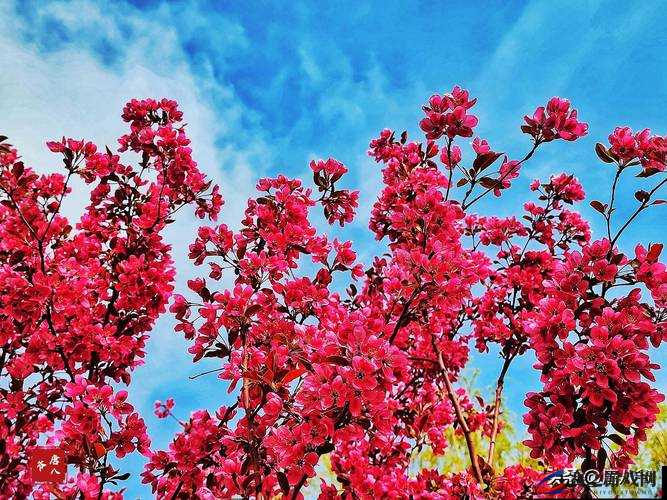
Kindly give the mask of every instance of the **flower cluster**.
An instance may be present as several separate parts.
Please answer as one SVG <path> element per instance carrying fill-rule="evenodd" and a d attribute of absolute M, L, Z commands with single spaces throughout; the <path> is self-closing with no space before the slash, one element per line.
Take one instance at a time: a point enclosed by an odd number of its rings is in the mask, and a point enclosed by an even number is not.
<path fill-rule="evenodd" d="M 259 180 L 236 231 L 224 224 L 200 227 L 188 253 L 193 264 L 207 269 L 187 281 L 188 291 L 174 296 L 170 308 L 194 360 L 218 363 L 213 370 L 232 400 L 214 411 L 198 410 L 182 421 L 174 415 L 174 398 L 154 403 L 157 418 L 172 417 L 181 426 L 166 450 L 150 450 L 143 420 L 110 381 L 129 383 L 132 370 L 141 360 L 147 335 L 171 295 L 174 268 L 160 233 L 180 205 L 193 203 L 199 215 L 215 219 L 223 199 L 197 169 L 174 101 L 130 101 L 122 114 L 132 130 L 120 139 L 121 148 L 142 155 L 139 171 L 125 165 L 110 151 L 101 154 L 92 144 L 64 139 L 48 146 L 63 156 L 68 175 L 38 176 L 22 165 L 14 149 L 0 142 L 0 333 L 3 343 L 0 401 L 1 493 L 20 497 L 33 490 L 20 446 L 34 446 L 43 437 L 65 448 L 78 473 L 61 490 L 72 496 L 115 498 L 104 486 L 125 478 L 106 459 L 138 451 L 150 457 L 141 478 L 159 498 L 302 498 L 326 458 L 332 477 L 320 483 L 320 498 L 514 499 L 533 495 L 540 473 L 522 465 L 498 466 L 495 445 L 506 422 L 501 408 L 506 377 L 515 359 L 533 350 L 542 387 L 526 396 L 527 447 L 545 467 L 627 467 L 654 422 L 662 395 L 652 384 L 657 366 L 648 350 L 666 340 L 667 271 L 660 259 L 662 244 L 638 245 L 631 257 L 617 246 L 622 233 L 641 212 L 662 201 L 653 198 L 667 179 L 634 194 L 641 205 L 628 221 L 617 222 L 614 203 L 621 195 L 623 170 L 642 163 L 647 177 L 664 171 L 664 138 L 615 131 L 610 150 L 598 144 L 597 156 L 618 166 L 608 205 L 595 200 L 590 205 L 604 216 L 607 236 L 593 240 L 588 222 L 572 207 L 586 197 L 577 177 L 563 173 L 529 185 L 536 200 L 525 203 L 523 216 L 476 215 L 470 207 L 491 193 L 502 196 L 540 146 L 557 139 L 576 140 L 588 132 L 567 100 L 554 97 L 521 127 L 534 140 L 522 159 L 511 159 L 477 136 L 466 146 L 460 138 L 473 138 L 478 119 L 468 112 L 477 102 L 457 86 L 450 93 L 429 98 L 417 141 L 385 129 L 370 144 L 369 155 L 382 165 L 383 187 L 371 209 L 369 227 L 385 252 L 361 264 L 352 242 L 326 235 L 318 211 L 330 225 L 352 222 L 359 194 L 340 187 L 348 168 L 334 159 L 312 161 L 313 187 L 284 175 Z M 494 392 L 488 398 L 463 385 L 471 347 L 486 352 L 493 343 L 502 361 Z M 90 204 L 75 231 L 57 212 L 72 174 L 94 185 Z M 453 438 L 465 443 L 468 467 L 458 473 L 417 466 L 413 458 L 426 449 L 436 457 L 446 454 Z"/>
<path fill-rule="evenodd" d="M 313 173 L 313 179 L 315 184 L 318 188 L 319 192 L 323 193 L 319 201 L 324 208 L 324 214 L 327 220 L 331 224 L 338 222 L 340 226 L 352 221 L 357 207 L 359 195 L 358 191 L 350 191 L 345 189 L 337 190 L 335 184 L 348 170 L 343 164 L 331 158 L 325 161 L 311 161 L 310 166 Z"/>
<path fill-rule="evenodd" d="M 199 218 L 209 217 L 215 220 L 223 202 L 217 186 L 204 196 L 211 184 L 207 182 L 204 175 L 198 168 L 191 155 L 190 141 L 185 132 L 184 127 L 178 125 L 183 116 L 175 101 L 166 99 L 158 101 L 152 99 L 140 100 L 135 99 L 127 103 L 123 111 L 123 119 L 130 124 L 131 132 L 120 137 L 118 141 L 120 145 L 119 152 L 129 150 L 155 158 L 153 167 L 158 173 L 158 180 L 164 198 L 174 204 L 195 202 L 197 206 L 196 213 Z"/>
<path fill-rule="evenodd" d="M 108 462 L 112 454 L 119 459 L 136 451 L 148 455 L 150 444 L 142 418 L 127 401 L 127 392 L 119 384 L 130 382 L 133 369 L 142 362 L 146 340 L 159 315 L 166 311 L 174 276 L 169 246 L 163 242 L 161 234 L 179 208 L 193 203 L 200 214 L 214 217 L 222 204 L 216 189 L 212 190 L 190 156 L 180 114 L 174 101 L 131 101 L 123 114 L 131 130 L 121 138 L 122 148 L 142 153 L 139 169 L 121 163 L 119 156 L 107 148 L 103 153 L 93 143 L 69 138 L 47 142 L 48 149 L 62 157 L 66 172 L 39 175 L 22 163 L 15 149 L 0 140 L 0 442 L 0 497 L 15 498 L 27 496 L 34 486 L 26 465 L 33 446 L 46 442 L 65 450 L 68 462 L 79 472 L 61 491 L 68 497 L 112 498 L 121 496 L 108 491 L 109 486 L 128 478 Z M 90 202 L 75 227 L 59 212 L 64 198 L 71 193 L 70 182 L 76 175 L 92 186 Z"/>
<path fill-rule="evenodd" d="M 175 403 L 173 398 L 169 398 L 164 402 L 160 401 L 156 401 L 154 405 L 154 411 L 155 415 L 159 418 L 165 418 L 171 415 L 171 411 L 174 407 Z"/>
<path fill-rule="evenodd" d="M 532 136 L 536 143 L 552 141 L 556 139 L 563 139 L 569 141 L 573 141 L 586 135 L 589 126 L 585 123 L 578 121 L 577 111 L 571 108 L 570 101 L 558 97 L 554 97 L 547 103 L 546 107 L 541 106 L 536 109 L 532 116 L 525 115 L 524 120 L 527 124 L 522 127 L 522 131 Z"/>
<path fill-rule="evenodd" d="M 609 137 L 610 148 L 605 148 L 602 144 L 598 144 L 597 149 L 598 155 L 602 160 L 610 163 L 617 162 L 623 167 L 641 164 L 643 168 L 642 173 L 638 176 L 647 177 L 660 172 L 664 172 L 667 168 L 667 136 L 652 135 L 648 128 L 634 134 L 629 127 L 617 127 Z"/>
<path fill-rule="evenodd" d="M 638 442 L 644 440 L 658 413 L 658 405 L 665 397 L 645 381 L 655 381 L 654 371 L 660 366 L 650 361 L 648 349 L 651 342 L 656 346 L 665 340 L 664 323 L 652 321 L 646 310 L 652 306 L 640 302 L 641 294 L 638 287 L 626 296 L 607 300 L 605 294 L 597 295 L 590 289 L 597 284 L 607 291 L 622 268 L 641 268 L 641 259 L 631 265 L 622 254 L 610 254 L 611 248 L 608 240 L 604 239 L 585 245 L 580 252 L 566 253 L 564 261 L 558 261 L 550 280 L 546 283 L 545 295 L 534 312 L 526 316 L 525 327 L 538 360 L 536 368 L 540 370 L 544 388 L 540 393 L 530 393 L 525 401 L 530 410 L 524 419 L 532 436 L 526 443 L 536 458 L 545 457 L 548 461 L 569 463 L 586 454 L 586 449 L 600 450 L 605 439 L 619 447 L 610 458 L 614 466 L 625 467 L 631 462 L 630 456 L 637 453 Z M 634 271 L 630 270 L 626 280 L 639 282 Z"/>
<path fill-rule="evenodd" d="M 592 242 L 589 224 L 569 206 L 584 199 L 583 187 L 573 175 L 561 174 L 530 185 L 539 201 L 526 203 L 523 219 L 473 215 L 466 210 L 487 193 L 502 194 L 540 144 L 559 138 L 575 140 L 587 132 L 566 100 L 554 99 L 534 114 L 532 150 L 521 160 L 503 159 L 493 173 L 491 168 L 502 155 L 481 138 L 472 139 L 470 166 L 456 137 L 471 137 L 478 120 L 468 113 L 476 101 L 456 86 L 450 94 L 433 96 L 424 108 L 427 117 L 419 123 L 427 138 L 422 143 L 387 129 L 371 142 L 369 154 L 383 166 L 383 189 L 371 210 L 370 228 L 378 240 L 385 240 L 389 253 L 376 257 L 364 271 L 350 243 L 326 237 L 312 224 L 312 208 L 320 202 L 330 223 L 349 221 L 357 201 L 336 186 L 348 169 L 334 159 L 310 162 L 319 199 L 301 181 L 280 176 L 258 182 L 259 196 L 249 201 L 239 232 L 222 225 L 201 228 L 189 254 L 196 265 L 209 264 L 208 277 L 189 280 L 190 297 L 176 296 L 172 307 L 194 359 L 220 358 L 219 378 L 227 382 L 236 402 L 214 413 L 194 412 L 168 450 L 155 452 L 143 476 L 159 497 L 180 494 L 215 498 L 258 495 L 299 498 L 326 454 L 336 482 L 321 483 L 320 497 L 399 498 L 519 498 L 530 493 L 538 472 L 518 465 L 495 470 L 493 445 L 504 424 L 499 412 L 505 374 L 513 360 L 533 348 L 537 353 L 546 393 L 529 397 L 528 429 L 545 440 L 530 442 L 534 454 L 553 464 L 583 455 L 597 435 L 588 432 L 579 408 L 555 396 L 554 410 L 546 391 L 564 387 L 563 374 L 577 370 L 587 372 L 586 378 L 570 377 L 571 395 L 596 425 L 603 425 L 596 412 L 609 407 L 603 388 L 615 393 L 619 405 L 646 393 L 645 414 L 626 414 L 612 423 L 638 429 L 633 444 L 651 423 L 655 393 L 635 383 L 656 368 L 641 351 L 648 340 L 662 341 L 662 329 L 635 304 L 624 298 L 624 307 L 632 307 L 631 322 L 647 329 L 631 339 L 644 342 L 632 352 L 625 338 L 591 336 L 596 342 L 572 344 L 571 335 L 602 321 L 604 301 L 589 299 L 588 284 L 611 287 L 624 266 L 633 268 L 656 297 L 664 289 L 664 267 L 659 266 L 655 249 L 642 262 L 619 258 L 609 245 Z M 493 399 L 472 398 L 458 381 L 467 362 L 472 338 L 480 351 L 497 342 L 504 364 Z M 469 448 L 470 468 L 459 475 L 428 469 L 409 474 L 414 451 L 427 447 L 436 455 L 447 453 L 447 430 L 453 427 Z M 611 379 L 616 372 L 607 359 L 593 359 L 588 347 L 599 357 L 614 348 L 625 385 Z M 491 443 L 486 461 L 475 449 L 474 433 Z M 560 295 L 567 291 L 591 303 L 586 309 Z M 215 290 L 227 272 L 233 273 L 234 285 Z M 171 405 L 156 403 L 158 416 L 171 414 Z M 331 217 L 335 203 L 343 205 L 344 218 Z M 575 276 L 588 276 L 587 286 L 572 281 Z M 345 296 L 340 293 L 344 276 L 350 276 Z"/>
<path fill-rule="evenodd" d="M 469 92 L 455 85 L 450 94 L 440 95 L 433 95 L 429 100 L 428 104 L 423 107 L 426 116 L 419 124 L 421 129 L 425 132 L 428 139 L 435 140 L 445 135 L 451 139 L 457 136 L 468 137 L 473 136 L 473 129 L 478 123 L 478 118 L 466 112 L 475 105 L 476 99 L 469 99 Z"/>

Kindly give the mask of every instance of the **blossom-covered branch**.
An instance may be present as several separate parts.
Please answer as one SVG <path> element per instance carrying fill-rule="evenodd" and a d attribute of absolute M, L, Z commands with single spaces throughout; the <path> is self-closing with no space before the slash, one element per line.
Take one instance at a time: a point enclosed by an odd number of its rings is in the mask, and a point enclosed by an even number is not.
<path fill-rule="evenodd" d="M 196 361 L 206 356 L 222 359 L 218 375 L 239 399 L 232 407 L 221 406 L 214 416 L 203 410 L 193 414 L 167 451 L 155 452 L 143 476 L 159 497 L 299 497 L 326 454 L 336 481 L 322 481 L 320 497 L 375 498 L 515 498 L 530 491 L 540 472 L 517 464 L 498 471 L 495 467 L 495 439 L 504 425 L 500 409 L 504 385 L 513 360 L 533 349 L 545 389 L 526 398 L 531 454 L 548 466 L 565 466 L 584 459 L 584 468 L 605 465 L 601 454 L 593 464 L 592 453 L 608 438 L 617 448 L 609 458 L 616 465 L 625 465 L 654 418 L 662 395 L 640 378 L 652 379 L 655 367 L 646 354 L 649 338 L 655 346 L 664 340 L 665 266 L 657 262 L 660 246 L 638 247 L 635 259 L 625 257 L 610 238 L 592 241 L 588 222 L 568 207 L 584 199 L 584 190 L 574 175 L 562 174 L 530 184 L 538 199 L 525 204 L 523 218 L 482 216 L 467 212 L 475 202 L 490 193 L 500 197 L 540 147 L 557 140 L 575 141 L 588 131 L 567 99 L 555 98 L 526 118 L 522 131 L 533 139 L 527 155 L 516 161 L 496 151 L 482 137 L 472 139 L 472 156 L 465 158 L 460 139 L 473 137 L 478 120 L 472 113 L 476 100 L 457 86 L 450 93 L 429 98 L 420 126 L 426 141 L 409 142 L 407 134 L 385 130 L 371 142 L 369 154 L 383 166 L 383 189 L 372 209 L 369 229 L 390 249 L 365 268 L 358 263 L 351 242 L 341 242 L 318 232 L 313 224 L 313 208 L 320 203 L 329 222 L 350 223 L 359 195 L 338 186 L 348 169 L 334 159 L 311 162 L 317 196 L 299 180 L 279 177 L 258 182 L 259 197 L 249 200 L 240 231 L 234 233 L 224 225 L 201 228 L 189 254 L 197 266 L 208 262 L 209 275 L 189 282 L 196 299 L 177 296 L 172 307 Z M 498 343 L 503 363 L 492 402 L 470 396 L 459 384 L 472 341 L 481 352 Z M 470 467 L 468 471 L 411 470 L 413 454 L 427 446 L 436 455 L 447 453 L 446 430 L 452 427 L 466 439 Z M 664 138 L 642 133 L 632 139 L 644 145 L 622 165 L 643 164 L 642 174 L 659 175 L 665 170 Z M 610 299 L 601 291 L 620 283 L 641 283 L 651 292 L 653 303 L 642 301 L 640 289 Z M 218 290 L 216 284 L 227 271 L 234 273 L 234 287 Z M 488 439 L 488 453 L 482 458 L 475 443 Z M 643 211 L 656 192 L 649 191 L 639 199 Z M 623 429 L 625 438 L 610 433 L 608 425 Z"/>
<path fill-rule="evenodd" d="M 39 175 L 25 165 L 4 136 L 0 144 L 0 341 L 0 497 L 22 498 L 35 488 L 27 463 L 34 446 L 45 443 L 58 446 L 78 473 L 62 486 L 38 486 L 35 496 L 48 490 L 64 497 L 109 498 L 108 486 L 129 478 L 110 464 L 109 455 L 121 458 L 136 450 L 148 456 L 150 443 L 142 417 L 127 401 L 128 392 L 115 386 L 130 383 L 132 370 L 143 361 L 146 338 L 171 295 L 174 271 L 169 248 L 160 235 L 175 211 L 185 205 L 196 204 L 198 215 L 215 218 L 223 202 L 216 188 L 211 188 L 193 160 L 176 102 L 167 100 L 130 101 L 123 111 L 123 119 L 130 124 L 130 132 L 120 138 L 121 152 L 130 149 L 142 157 L 138 168 L 123 164 L 119 155 L 82 140 L 66 139 L 46 143 L 49 149 L 61 156 L 66 175 L 55 173 Z M 91 186 L 90 202 L 75 227 L 60 213 L 64 198 L 71 194 L 70 179 L 76 175 Z"/>

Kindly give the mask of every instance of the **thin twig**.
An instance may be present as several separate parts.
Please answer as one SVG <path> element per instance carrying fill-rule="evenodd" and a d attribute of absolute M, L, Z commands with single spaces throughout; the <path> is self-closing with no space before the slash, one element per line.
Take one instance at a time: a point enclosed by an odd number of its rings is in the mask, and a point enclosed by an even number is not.
<path fill-rule="evenodd" d="M 515 354 L 506 357 L 500 374 L 497 381 L 495 395 L 493 416 L 492 431 L 489 444 L 487 459 L 487 463 L 493 468 L 495 447 L 499 426 L 499 412 L 503 389 L 504 389 L 504 379 L 511 363 L 515 356 Z"/>
<path fill-rule="evenodd" d="M 533 156 L 533 155 L 540 143 L 535 141 L 531 150 L 519 161 L 515 167 L 509 170 L 495 181 L 497 186 L 499 184 L 506 178 L 517 171 L 522 164 Z M 477 201 L 493 190 L 495 189 L 495 187 L 488 188 L 472 200 L 466 204 L 465 199 L 462 204 L 462 209 L 465 210 L 475 203 Z"/>
<path fill-rule="evenodd" d="M 457 420 L 463 432 L 468 450 L 474 475 L 480 485 L 484 485 L 484 482 L 478 460 L 477 454 L 474 443 L 471 436 L 471 432 L 451 383 L 443 359 L 441 351 L 434 345 L 436 351 L 438 356 L 438 362 L 443 375 L 444 380 L 448 396 L 454 408 Z"/>

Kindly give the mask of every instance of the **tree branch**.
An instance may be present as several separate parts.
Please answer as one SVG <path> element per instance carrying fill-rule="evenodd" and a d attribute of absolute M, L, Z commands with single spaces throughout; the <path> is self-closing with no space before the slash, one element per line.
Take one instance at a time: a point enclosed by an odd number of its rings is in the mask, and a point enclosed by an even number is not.
<path fill-rule="evenodd" d="M 443 375 L 448 396 L 451 402 L 454 407 L 456 416 L 464 435 L 470 458 L 474 476 L 480 485 L 484 485 L 484 482 L 479 464 L 474 442 L 472 440 L 471 432 L 460 405 L 457 397 L 450 382 L 446 367 L 445 367 L 441 351 L 434 345 L 438 358 L 438 362 Z"/>
<path fill-rule="evenodd" d="M 518 162 L 516 166 L 508 171 L 497 179 L 495 183 L 499 184 L 506 178 L 517 171 L 522 164 L 533 156 L 533 155 L 540 143 L 535 141 L 531 150 Z M 493 190 L 495 188 L 488 188 L 472 200 L 466 204 L 465 197 L 462 204 L 462 209 L 466 210 L 477 201 Z"/>
<path fill-rule="evenodd" d="M 410 297 L 405 303 L 400 316 L 396 323 L 393 331 L 388 341 L 392 345 L 394 341 L 404 322 L 409 309 L 413 301 L 416 297 L 421 291 L 423 287 L 417 287 L 413 292 Z"/>
<path fill-rule="evenodd" d="M 487 459 L 487 463 L 492 467 L 494 462 L 494 454 L 499 425 L 499 412 L 503 389 L 504 389 L 504 379 L 510 365 L 515 356 L 516 355 L 508 355 L 503 364 L 503 366 L 497 381 L 495 393 L 493 416 L 492 431 L 489 444 Z"/>

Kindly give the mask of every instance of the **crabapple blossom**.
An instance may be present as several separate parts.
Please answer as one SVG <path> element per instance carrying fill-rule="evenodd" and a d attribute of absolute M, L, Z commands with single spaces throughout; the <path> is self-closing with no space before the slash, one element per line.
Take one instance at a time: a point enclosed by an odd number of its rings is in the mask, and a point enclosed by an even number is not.
<path fill-rule="evenodd" d="M 65 496 L 120 498 L 104 487 L 125 477 L 107 463 L 109 453 L 119 458 L 136 451 L 149 457 L 141 478 L 158 498 L 302 498 L 326 459 L 332 475 L 319 483 L 319 498 L 514 499 L 532 495 L 542 472 L 519 464 L 500 467 L 495 443 L 506 422 L 501 407 L 507 375 L 514 360 L 532 351 L 541 388 L 526 395 L 527 447 L 543 468 L 574 466 L 585 469 L 628 466 L 655 420 L 663 396 L 657 389 L 650 349 L 666 341 L 665 314 L 667 275 L 659 243 L 637 244 L 632 254 L 619 247 L 619 237 L 640 214 L 663 201 L 655 197 L 665 182 L 666 138 L 621 127 L 595 149 L 599 159 L 613 167 L 609 202 L 591 201 L 591 207 L 603 216 L 606 234 L 594 235 L 588 221 L 573 207 L 585 198 L 584 188 L 574 174 L 564 173 L 533 181 L 523 211 L 512 216 L 480 215 L 470 208 L 489 194 L 503 196 L 539 149 L 556 140 L 576 141 L 589 131 L 567 99 L 555 97 L 526 117 L 520 129 L 532 139 L 525 156 L 512 159 L 476 135 L 475 99 L 457 85 L 449 93 L 433 95 L 423 107 L 420 138 L 386 129 L 370 142 L 368 153 L 381 167 L 382 188 L 370 211 L 369 230 L 382 247 L 364 263 L 354 243 L 328 233 L 322 220 L 343 226 L 354 220 L 360 194 L 344 187 L 349 168 L 333 158 L 311 161 L 312 184 L 282 175 L 259 180 L 236 231 L 224 224 L 202 225 L 188 251 L 193 264 L 206 269 L 187 280 L 188 292 L 173 295 L 169 306 L 194 362 L 216 360 L 215 374 L 226 391 L 214 410 L 200 409 L 179 421 L 173 397 L 154 403 L 157 418 L 173 417 L 180 427 L 166 450 L 151 449 L 144 422 L 117 385 L 130 382 L 132 369 L 140 363 L 147 335 L 171 294 L 174 269 L 160 232 L 180 206 L 193 204 L 198 216 L 215 220 L 223 198 L 196 167 L 176 102 L 131 100 L 122 113 L 131 131 L 120 138 L 120 150 L 140 154 L 139 170 L 122 164 L 120 156 L 80 140 L 49 141 L 48 148 L 63 157 L 68 175 L 37 175 L 23 166 L 13 148 L 0 144 L 1 231 L 0 330 L 3 340 L 0 438 L 4 444 L 0 466 L 6 495 L 46 494 L 25 473 L 25 452 L 42 438 L 63 447 L 78 473 L 60 488 Z M 487 396 L 466 387 L 462 376 L 474 349 L 486 354 L 493 346 L 502 360 L 494 392 Z M 74 230 L 58 212 L 70 175 L 79 175 L 92 186 L 91 204 Z M 454 472 L 415 466 L 414 458 L 424 449 L 439 457 L 448 453 L 452 435 L 466 443 L 466 469 Z M 624 172 L 633 172 L 646 185 L 633 195 L 639 205 L 628 220 L 618 222 L 614 204 L 623 195 Z"/>
<path fill-rule="evenodd" d="M 110 149 L 101 150 L 89 141 L 64 138 L 47 142 L 48 149 L 63 158 L 64 172 L 39 175 L 23 164 L 16 150 L 1 138 L 0 145 L 0 444 L 0 498 L 25 498 L 35 487 L 26 462 L 34 447 L 45 442 L 62 449 L 77 475 L 61 487 L 62 498 L 120 498 L 108 488 L 128 477 L 109 463 L 110 456 L 120 459 L 133 452 L 150 455 L 150 443 L 142 417 L 127 400 L 128 393 L 118 385 L 130 383 L 133 369 L 141 364 L 148 335 L 171 295 L 174 272 L 170 249 L 160 236 L 175 212 L 185 205 L 194 205 L 199 216 L 215 218 L 223 201 L 217 189 L 211 187 L 193 160 L 180 113 L 175 101 L 131 100 L 123 110 L 123 117 L 131 130 L 119 139 L 120 151 L 130 150 L 140 156 L 139 166 L 133 167 Z M 71 194 L 70 180 L 77 176 L 91 186 L 90 201 L 78 222 L 72 224 L 59 212 L 64 198 Z M 45 493 L 43 487 L 35 488 L 36 497 Z"/>
<path fill-rule="evenodd" d="M 525 157 L 513 161 L 476 136 L 467 159 L 461 139 L 472 137 L 479 120 L 470 112 L 477 101 L 457 86 L 449 94 L 434 94 L 423 108 L 425 115 L 419 125 L 426 139 L 412 141 L 385 128 L 370 144 L 369 155 L 382 165 L 383 188 L 371 209 L 369 229 L 389 250 L 363 266 L 351 242 L 332 238 L 315 228 L 315 207 L 320 203 L 330 224 L 351 222 L 359 195 L 338 186 L 349 169 L 334 159 L 311 161 L 316 197 L 302 181 L 281 176 L 257 182 L 258 196 L 249 200 L 240 230 L 232 231 L 225 225 L 201 228 L 189 254 L 195 265 L 209 264 L 207 273 L 189 282 L 191 297 L 176 295 L 171 306 L 196 362 L 204 357 L 221 359 L 217 376 L 226 383 L 233 400 L 213 413 L 198 410 L 182 426 L 168 450 L 154 452 L 142 477 L 159 497 L 191 497 L 204 487 L 215 497 L 300 498 L 326 454 L 335 481 L 321 481 L 320 498 L 521 498 L 530 494 L 541 473 L 518 464 L 502 469 L 495 465 L 495 441 L 505 422 L 499 409 L 506 375 L 513 360 L 532 349 L 544 389 L 526 396 L 530 454 L 548 467 L 562 467 L 583 460 L 582 467 L 625 466 L 654 421 L 661 395 L 650 385 L 657 365 L 650 360 L 647 347 L 664 341 L 665 266 L 658 261 L 661 246 L 636 247 L 635 257 L 625 256 L 617 246 L 618 235 L 593 240 L 589 222 L 569 207 L 585 199 L 584 188 L 574 175 L 563 173 L 530 184 L 536 200 L 525 203 L 522 217 L 480 216 L 469 208 L 490 192 L 500 197 L 541 145 L 557 140 L 575 141 L 589 129 L 566 99 L 554 98 L 526 118 L 522 130 L 533 138 Z M 483 353 L 497 343 L 503 363 L 492 398 L 474 397 L 461 384 L 461 373 L 469 361 L 471 344 Z M 466 441 L 470 467 L 459 473 L 411 469 L 413 455 L 426 447 L 438 456 L 448 452 L 446 431 L 451 428 Z M 662 161 L 662 139 L 645 134 L 631 139 L 638 145 L 632 161 Z M 652 296 L 647 303 L 639 287 L 624 294 L 614 288 L 620 283 L 642 284 Z M 617 447 L 610 457 L 599 453 L 605 440 Z M 219 283 L 226 273 L 233 274 L 234 284 L 226 288 Z M 624 169 L 629 158 L 617 156 L 617 168 Z M 647 192 L 641 206 L 648 205 L 655 191 Z M 475 434 L 489 447 L 481 451 Z M 628 226 L 609 224 L 620 233 Z"/>

